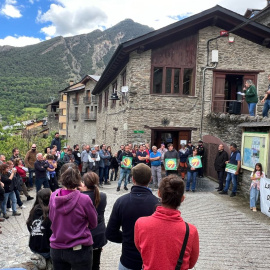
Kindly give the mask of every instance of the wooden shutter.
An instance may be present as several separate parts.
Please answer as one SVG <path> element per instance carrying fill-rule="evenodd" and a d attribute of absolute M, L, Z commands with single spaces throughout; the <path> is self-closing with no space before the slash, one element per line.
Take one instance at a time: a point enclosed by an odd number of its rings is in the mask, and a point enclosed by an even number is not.
<path fill-rule="evenodd" d="M 213 89 L 212 102 L 212 111 L 215 112 L 226 112 L 226 108 L 224 98 L 225 100 L 225 79 L 226 75 L 223 73 L 214 73 Z"/>

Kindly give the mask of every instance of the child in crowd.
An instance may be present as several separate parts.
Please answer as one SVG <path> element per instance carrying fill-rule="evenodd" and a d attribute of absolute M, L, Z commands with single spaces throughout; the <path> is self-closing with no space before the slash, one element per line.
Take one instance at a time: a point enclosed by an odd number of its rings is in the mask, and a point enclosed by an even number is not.
<path fill-rule="evenodd" d="M 50 188 L 52 191 L 53 192 L 57 189 L 59 188 L 57 179 L 56 174 L 57 163 L 52 155 L 48 155 L 47 158 L 48 164 L 49 162 L 49 167 L 47 169 L 48 173 L 48 177 Z"/>
<path fill-rule="evenodd" d="M 256 163 L 254 171 L 251 174 L 251 180 L 252 180 L 250 188 L 250 209 L 254 211 L 255 212 L 257 211 L 256 207 L 256 203 L 258 199 L 260 188 L 260 179 L 263 177 L 265 177 L 265 175 L 262 169 L 262 164 L 260 163 Z"/>
<path fill-rule="evenodd" d="M 51 237 L 52 232 L 50 228 L 51 222 L 48 216 L 49 214 L 49 202 L 51 194 L 51 190 L 49 188 L 45 188 L 38 191 L 35 202 L 29 214 L 28 219 L 26 223 L 28 229 L 30 233 L 29 243 L 29 247 L 37 256 L 31 258 L 39 267 L 39 269 L 45 269 L 47 265 L 51 264 L 50 257 L 50 242 L 49 238 Z"/>

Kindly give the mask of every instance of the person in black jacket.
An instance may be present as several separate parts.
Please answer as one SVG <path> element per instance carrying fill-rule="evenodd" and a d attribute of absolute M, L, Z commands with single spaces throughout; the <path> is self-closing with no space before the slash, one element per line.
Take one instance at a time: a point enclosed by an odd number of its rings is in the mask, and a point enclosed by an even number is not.
<path fill-rule="evenodd" d="M 43 158 L 42 153 L 38 153 L 36 157 L 37 159 L 35 163 L 34 164 L 36 180 L 36 192 L 37 192 L 41 189 L 42 183 L 44 187 L 45 188 L 49 188 L 49 185 L 46 173 L 49 166 L 49 164 L 48 162 L 43 160 Z"/>
<path fill-rule="evenodd" d="M 57 146 L 57 151 L 60 152 L 61 150 L 61 141 L 59 137 L 59 133 L 57 131 L 55 134 L 55 138 L 53 139 L 51 143 L 51 147 L 50 147 L 52 150 L 54 144 L 55 145 Z"/>
<path fill-rule="evenodd" d="M 113 181 L 113 175 L 114 177 L 114 181 L 116 181 L 118 172 L 119 165 L 117 159 L 117 154 L 116 152 L 113 158 L 112 156 L 110 167 L 111 170 L 110 181 Z"/>
<path fill-rule="evenodd" d="M 92 270 L 100 270 L 100 259 L 103 245 L 104 247 L 107 243 L 107 240 L 105 234 L 106 229 L 105 222 L 104 214 L 107 203 L 107 197 L 105 193 L 99 192 L 98 186 L 99 182 L 99 177 L 96 173 L 92 172 L 88 172 L 83 175 L 82 181 L 83 183 L 80 189 L 83 193 L 89 196 L 93 203 L 96 209 L 98 216 L 98 224 L 96 228 L 91 231 L 94 243 L 93 246 L 93 259 Z"/>
<path fill-rule="evenodd" d="M 216 171 L 217 171 L 219 183 L 219 186 L 217 191 L 222 191 L 223 189 L 223 185 L 225 170 L 226 164 L 225 162 L 229 160 L 228 155 L 226 151 L 224 151 L 224 145 L 222 144 L 221 143 L 218 147 L 218 152 L 215 159 L 214 166 Z"/>
<path fill-rule="evenodd" d="M 30 233 L 29 243 L 29 247 L 34 254 L 41 255 L 37 257 L 39 258 L 44 266 L 45 263 L 45 266 L 50 262 L 46 263 L 46 258 L 48 261 L 50 260 L 50 239 L 52 232 L 50 228 L 51 222 L 48 216 L 49 211 L 49 207 L 48 207 L 51 194 L 51 190 L 48 188 L 44 188 L 37 193 L 36 199 L 34 204 L 30 212 L 26 223 L 28 230 Z"/>
<path fill-rule="evenodd" d="M 132 168 L 132 180 L 134 185 L 131 189 L 131 192 L 117 199 L 114 205 L 106 230 L 106 238 L 110 241 L 122 244 L 122 254 L 120 258 L 119 269 L 123 269 L 142 270 L 142 258 L 134 243 L 134 227 L 135 223 L 139 217 L 148 216 L 153 214 L 157 205 L 159 202 L 158 198 L 154 196 L 149 188 L 147 187 L 151 179 L 151 170 L 146 164 L 139 164 Z"/>

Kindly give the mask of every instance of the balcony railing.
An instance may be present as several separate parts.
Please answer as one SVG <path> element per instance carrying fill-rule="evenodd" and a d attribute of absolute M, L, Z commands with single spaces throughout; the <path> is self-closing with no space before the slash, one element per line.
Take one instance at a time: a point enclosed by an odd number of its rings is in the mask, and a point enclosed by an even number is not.
<path fill-rule="evenodd" d="M 87 97 L 83 97 L 83 100 L 84 104 L 90 104 L 91 102 L 91 97 L 85 96 Z"/>
<path fill-rule="evenodd" d="M 216 113 L 223 113 L 240 114 L 248 114 L 247 106 L 244 101 L 230 100 L 213 100 L 212 105 L 212 111 Z"/>
<path fill-rule="evenodd" d="M 70 117 L 70 119 L 74 121 L 78 121 L 79 119 L 79 114 L 71 114 Z"/>
<path fill-rule="evenodd" d="M 76 98 L 72 98 L 73 105 L 78 105 L 79 103 L 78 99 Z"/>
<path fill-rule="evenodd" d="M 97 101 L 97 96 L 92 96 L 92 103 L 95 103 L 96 105 Z"/>
<path fill-rule="evenodd" d="M 97 117 L 96 114 L 90 114 L 92 113 L 88 114 L 82 114 L 82 116 L 83 120 L 88 121 L 96 121 Z"/>

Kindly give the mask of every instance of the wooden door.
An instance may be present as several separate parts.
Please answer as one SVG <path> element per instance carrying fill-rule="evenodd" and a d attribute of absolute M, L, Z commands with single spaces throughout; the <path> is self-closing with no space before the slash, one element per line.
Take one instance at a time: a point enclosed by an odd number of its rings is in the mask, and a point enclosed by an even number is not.
<path fill-rule="evenodd" d="M 181 147 L 181 140 L 183 140 L 187 142 L 191 139 L 191 131 L 179 131 L 178 140 L 178 151 Z"/>
<path fill-rule="evenodd" d="M 243 88 L 247 80 L 252 80 L 252 81 L 254 84 L 257 90 L 257 75 L 255 74 L 246 74 L 245 76 L 244 74 L 243 81 Z M 244 101 L 242 105 L 242 114 L 249 114 L 248 106 L 247 105 L 246 101 Z M 255 111 L 256 113 L 256 110 Z"/>
<path fill-rule="evenodd" d="M 214 73 L 213 89 L 212 94 L 213 92 L 212 99 L 212 111 L 215 112 L 226 112 L 225 99 L 225 82 L 226 74 Z"/>

